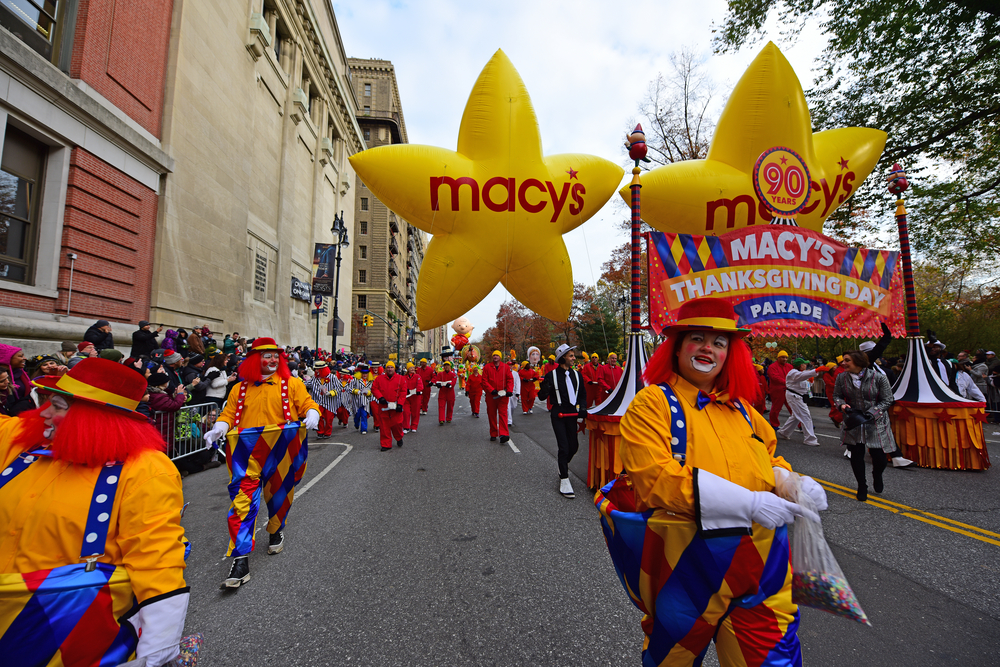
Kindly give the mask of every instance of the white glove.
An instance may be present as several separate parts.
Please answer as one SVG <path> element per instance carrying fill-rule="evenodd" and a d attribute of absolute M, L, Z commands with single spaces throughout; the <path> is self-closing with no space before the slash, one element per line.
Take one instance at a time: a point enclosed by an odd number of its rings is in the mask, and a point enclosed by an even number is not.
<path fill-rule="evenodd" d="M 802 490 L 812 499 L 816 506 L 817 510 L 823 511 L 828 509 L 828 504 L 827 495 L 824 488 L 812 478 L 807 476 L 802 476 L 801 480 Z"/>
<path fill-rule="evenodd" d="M 230 425 L 225 422 L 220 420 L 215 422 L 214 426 L 205 434 L 204 439 L 209 446 L 213 445 L 218 440 L 226 435 L 230 429 Z"/>
<path fill-rule="evenodd" d="M 320 419 L 320 413 L 313 409 L 309 409 L 306 414 L 303 424 L 307 430 L 314 430 L 318 427 Z"/>
<path fill-rule="evenodd" d="M 785 500 L 770 492 L 753 492 L 753 496 L 750 514 L 753 521 L 765 528 L 773 530 L 780 526 L 792 523 L 797 516 L 804 516 L 808 513 L 818 521 L 818 516 L 796 504 Z"/>
<path fill-rule="evenodd" d="M 502 397 L 506 396 L 507 392 L 503 390 L 499 390 L 498 393 L 498 397 Z"/>
<path fill-rule="evenodd" d="M 828 510 L 828 503 L 825 490 L 813 478 L 802 475 L 797 475 L 793 478 L 791 473 L 785 469 L 778 467 L 773 468 L 776 482 L 775 491 L 781 498 L 794 500 L 802 497 L 798 494 L 804 493 L 809 496 L 819 511 Z"/>
<path fill-rule="evenodd" d="M 136 614 L 128 620 L 141 633 L 136 650 L 137 658 L 145 658 L 147 667 L 159 667 L 179 656 L 178 645 L 181 639 L 189 600 L 189 592 L 184 592 L 141 606 Z"/>
<path fill-rule="evenodd" d="M 389 410 L 395 410 L 397 406 L 397 403 L 395 402 L 390 401 L 386 407 Z"/>

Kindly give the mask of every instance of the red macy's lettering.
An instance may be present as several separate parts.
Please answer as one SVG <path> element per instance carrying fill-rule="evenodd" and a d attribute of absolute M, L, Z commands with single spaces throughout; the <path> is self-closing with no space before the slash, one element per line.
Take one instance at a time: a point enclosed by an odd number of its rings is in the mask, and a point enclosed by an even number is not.
<path fill-rule="evenodd" d="M 706 202 L 706 215 L 705 228 L 707 232 L 715 229 L 716 213 L 722 207 L 726 212 L 726 230 L 736 227 L 738 213 L 743 206 L 745 226 L 756 225 L 756 215 L 760 216 L 764 223 L 772 221 L 772 214 L 751 195 L 741 195 L 732 199 L 724 198 Z M 821 179 L 820 183 L 811 181 L 812 201 L 800 211 L 800 216 L 812 213 L 822 204 L 821 216 L 825 216 L 832 209 L 835 199 L 838 205 L 843 203 L 853 192 L 853 182 L 856 177 L 854 172 L 850 171 L 842 175 L 838 174 L 831 189 L 826 179 Z M 822 191 L 822 198 L 818 196 Z"/>
<path fill-rule="evenodd" d="M 543 182 L 533 178 L 524 179 L 518 187 L 515 178 L 494 177 L 488 180 L 481 189 L 477 181 L 470 177 L 453 178 L 445 177 L 430 177 L 430 188 L 431 210 L 440 211 L 439 190 L 443 184 L 450 188 L 451 211 L 456 212 L 460 210 L 460 194 L 462 186 L 469 186 L 472 211 L 480 211 L 480 196 L 487 208 L 494 212 L 515 211 L 518 205 L 524 210 L 530 213 L 538 213 L 547 207 L 551 200 L 553 211 L 550 222 L 556 222 L 568 199 L 573 198 L 568 208 L 570 215 L 577 215 L 583 210 L 585 189 L 583 183 L 563 183 L 560 191 L 556 191 L 556 186 L 550 181 Z M 505 193 L 505 198 L 495 201 L 492 191 L 501 187 Z M 532 203 L 529 198 L 538 200 Z M 549 199 L 543 198 L 548 193 Z"/>

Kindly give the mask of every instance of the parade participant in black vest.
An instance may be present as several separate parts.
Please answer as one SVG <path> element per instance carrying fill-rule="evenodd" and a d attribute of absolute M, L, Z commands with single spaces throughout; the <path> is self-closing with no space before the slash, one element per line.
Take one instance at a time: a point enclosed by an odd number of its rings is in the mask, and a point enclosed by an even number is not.
<path fill-rule="evenodd" d="M 580 373 L 572 368 L 575 361 L 575 347 L 563 344 L 556 351 L 555 359 L 559 365 L 544 376 L 538 396 L 541 400 L 550 399 L 552 406 L 550 415 L 558 447 L 558 462 L 560 482 L 559 492 L 566 498 L 576 498 L 568 474 L 568 464 L 578 450 L 578 421 L 587 418 L 587 393 L 586 384 Z"/>

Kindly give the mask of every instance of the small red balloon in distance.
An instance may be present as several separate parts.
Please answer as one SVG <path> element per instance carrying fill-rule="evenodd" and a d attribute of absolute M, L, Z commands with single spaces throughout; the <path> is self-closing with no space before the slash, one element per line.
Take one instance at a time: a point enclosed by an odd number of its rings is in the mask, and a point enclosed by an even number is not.
<path fill-rule="evenodd" d="M 646 158 L 647 148 L 645 141 L 645 136 L 640 124 L 637 125 L 631 134 L 627 136 L 626 145 L 629 151 L 629 157 L 633 160 L 643 160 Z"/>

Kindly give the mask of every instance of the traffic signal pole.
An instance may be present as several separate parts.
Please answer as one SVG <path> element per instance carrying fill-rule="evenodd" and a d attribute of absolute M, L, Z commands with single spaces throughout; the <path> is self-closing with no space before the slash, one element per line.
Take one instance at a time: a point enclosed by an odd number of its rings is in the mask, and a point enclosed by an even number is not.
<path fill-rule="evenodd" d="M 402 322 L 396 319 L 396 329 L 395 333 L 397 350 L 396 357 L 397 363 L 399 360 L 401 337 L 401 332 Z M 392 323 L 379 315 L 371 311 L 365 310 L 365 314 L 376 317 L 384 323 L 385 323 L 390 332 L 392 331 Z"/>

